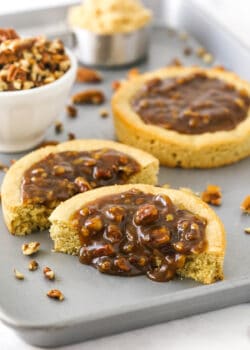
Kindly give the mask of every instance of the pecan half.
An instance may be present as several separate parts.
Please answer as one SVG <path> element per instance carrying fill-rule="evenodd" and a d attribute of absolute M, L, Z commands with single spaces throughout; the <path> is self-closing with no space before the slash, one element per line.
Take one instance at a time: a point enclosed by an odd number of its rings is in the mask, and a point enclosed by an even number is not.
<path fill-rule="evenodd" d="M 54 299 L 58 299 L 56 300 L 62 301 L 64 300 L 64 296 L 62 292 L 60 290 L 56 289 L 52 289 L 48 291 L 47 294 L 48 297 Z"/>
<path fill-rule="evenodd" d="M 89 90 L 81 91 L 72 96 L 71 101 L 72 99 L 72 103 L 77 104 L 102 104 L 105 100 L 105 96 L 103 92 L 99 90 L 96 90 L 92 89 L 94 90 Z"/>
<path fill-rule="evenodd" d="M 83 67 L 78 67 L 77 71 L 76 80 L 79 83 L 98 83 L 102 81 L 102 77 L 100 73 L 95 70 L 89 68 Z"/>

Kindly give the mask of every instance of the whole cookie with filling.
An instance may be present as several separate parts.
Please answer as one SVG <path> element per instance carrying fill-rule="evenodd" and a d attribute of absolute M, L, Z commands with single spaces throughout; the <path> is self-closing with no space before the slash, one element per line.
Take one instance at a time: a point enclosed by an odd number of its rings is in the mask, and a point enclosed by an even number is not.
<path fill-rule="evenodd" d="M 176 275 L 192 278 L 207 285 L 223 278 L 223 265 L 225 246 L 225 234 L 223 225 L 213 210 L 199 198 L 190 193 L 178 190 L 161 188 L 148 185 L 137 184 L 135 185 L 123 185 L 103 187 L 75 196 L 58 206 L 49 218 L 52 224 L 50 234 L 53 241 L 55 251 L 71 254 L 78 254 L 80 262 L 86 265 L 91 265 L 103 273 L 124 276 L 134 276 L 144 274 L 153 281 L 162 282 L 168 281 Z"/>
<path fill-rule="evenodd" d="M 204 168 L 217 167 L 235 162 L 250 155 L 250 85 L 233 73 L 220 68 L 178 67 L 172 66 L 150 73 L 143 74 L 123 83 L 113 97 L 112 104 L 116 133 L 119 140 L 127 144 L 134 145 L 149 152 L 158 158 L 161 164 L 173 167 L 179 166 L 186 168 Z"/>
<path fill-rule="evenodd" d="M 101 140 L 74 140 L 54 146 L 49 146 L 35 151 L 25 156 L 14 163 L 5 176 L 2 187 L 2 206 L 5 222 L 10 232 L 19 235 L 28 234 L 35 230 L 49 228 L 48 217 L 57 205 L 75 195 L 95 188 L 109 185 L 131 183 L 142 183 L 153 184 L 157 183 L 158 160 L 149 154 L 131 147 L 111 141 Z"/>

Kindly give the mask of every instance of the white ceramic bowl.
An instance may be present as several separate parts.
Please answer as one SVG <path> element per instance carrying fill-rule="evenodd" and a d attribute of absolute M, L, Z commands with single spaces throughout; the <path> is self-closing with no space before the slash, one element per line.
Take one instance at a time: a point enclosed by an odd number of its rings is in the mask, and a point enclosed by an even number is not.
<path fill-rule="evenodd" d="M 43 139 L 47 129 L 58 117 L 65 107 L 68 95 L 75 79 L 77 64 L 75 56 L 66 48 L 66 52 L 70 59 L 71 63 L 70 69 L 61 77 L 55 81 L 46 85 L 29 90 L 13 91 L 6 91 L 0 92 L 0 152 L 20 152 L 31 148 L 40 143 Z"/>

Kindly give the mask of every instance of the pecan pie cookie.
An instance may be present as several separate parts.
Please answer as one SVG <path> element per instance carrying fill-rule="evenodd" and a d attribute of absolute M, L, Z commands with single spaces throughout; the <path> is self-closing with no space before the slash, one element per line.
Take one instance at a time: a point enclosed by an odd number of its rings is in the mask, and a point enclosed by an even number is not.
<path fill-rule="evenodd" d="M 53 241 L 55 251 L 71 254 L 79 254 L 80 262 L 94 267 L 103 273 L 125 276 L 132 276 L 144 274 L 153 281 L 163 282 L 172 279 L 176 274 L 185 277 L 189 277 L 206 284 L 212 283 L 223 278 L 223 265 L 225 246 L 225 234 L 223 225 L 213 210 L 199 198 L 188 192 L 139 184 L 133 185 L 129 184 L 99 188 L 73 197 L 60 205 L 54 210 L 49 219 L 52 223 L 50 234 Z"/>
<path fill-rule="evenodd" d="M 119 140 L 127 144 L 134 145 L 149 152 L 158 158 L 161 164 L 173 167 L 179 166 L 186 168 L 204 168 L 217 167 L 235 162 L 250 155 L 250 85 L 233 73 L 220 68 L 208 68 L 172 66 L 153 72 L 138 76 L 122 84 L 113 97 L 112 104 L 116 133 Z"/>
<path fill-rule="evenodd" d="M 57 205 L 76 194 L 98 187 L 116 184 L 133 183 L 142 183 L 153 184 L 157 183 L 158 160 L 143 151 L 111 141 L 97 140 L 74 140 L 54 146 L 49 146 L 32 152 L 14 163 L 8 171 L 4 179 L 2 187 L 2 205 L 5 222 L 10 232 L 19 235 L 28 234 L 35 230 L 49 228 L 48 218 L 50 214 Z"/>

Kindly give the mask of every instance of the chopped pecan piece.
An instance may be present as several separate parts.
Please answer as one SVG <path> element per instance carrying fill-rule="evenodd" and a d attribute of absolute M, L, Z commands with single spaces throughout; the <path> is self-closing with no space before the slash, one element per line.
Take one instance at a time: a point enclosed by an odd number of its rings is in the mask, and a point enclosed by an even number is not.
<path fill-rule="evenodd" d="M 250 234 L 250 227 L 246 228 L 244 230 L 245 233 Z"/>
<path fill-rule="evenodd" d="M 139 75 L 140 75 L 139 69 L 137 68 L 133 68 L 128 71 L 128 76 L 127 74 L 128 79 L 131 79 L 138 76 Z"/>
<path fill-rule="evenodd" d="M 68 140 L 72 140 L 76 139 L 76 135 L 74 133 L 70 132 L 69 132 L 67 136 L 68 136 Z"/>
<path fill-rule="evenodd" d="M 89 68 L 83 67 L 78 67 L 77 72 L 76 81 L 79 83 L 98 83 L 102 81 L 102 77 L 100 73 L 95 70 Z"/>
<path fill-rule="evenodd" d="M 58 299 L 56 300 L 62 301 L 64 300 L 64 296 L 62 292 L 60 290 L 56 289 L 52 289 L 47 292 L 47 296 L 53 299 Z"/>
<path fill-rule="evenodd" d="M 16 278 L 16 279 L 23 280 L 24 279 L 24 275 L 19 271 L 15 269 L 14 270 L 14 274 Z"/>
<path fill-rule="evenodd" d="M 215 185 L 208 185 L 206 189 L 202 194 L 201 197 L 203 201 L 209 204 L 215 205 L 216 206 L 220 206 L 222 202 L 222 196 L 221 189 L 219 186 Z"/>
<path fill-rule="evenodd" d="M 43 273 L 45 277 L 46 278 L 50 280 L 54 280 L 55 278 L 55 274 L 53 270 L 48 267 L 44 267 L 43 272 Z"/>
<path fill-rule="evenodd" d="M 103 118 L 109 117 L 108 116 L 109 114 L 107 109 L 101 109 L 99 112 L 100 116 Z"/>
<path fill-rule="evenodd" d="M 26 243 L 22 245 L 22 251 L 24 255 L 32 255 L 38 252 L 40 247 L 40 243 L 38 242 L 28 242 L 30 243 Z"/>
<path fill-rule="evenodd" d="M 121 82 L 117 80 L 114 80 L 112 83 L 112 90 L 114 91 L 119 90 L 117 89 L 121 86 Z"/>
<path fill-rule="evenodd" d="M 75 118 L 77 115 L 77 111 L 76 107 L 72 105 L 68 105 L 67 107 L 66 105 L 66 109 L 68 117 L 73 118 Z"/>
<path fill-rule="evenodd" d="M 19 36 L 14 29 L 10 28 L 0 28 L 0 44 L 5 41 L 8 40 L 15 39 L 19 38 Z"/>
<path fill-rule="evenodd" d="M 72 96 L 72 103 L 77 104 L 101 104 L 105 101 L 105 97 L 103 92 L 99 90 L 87 90 L 79 92 Z"/>
<path fill-rule="evenodd" d="M 0 162 L 0 171 L 7 172 L 9 168 L 8 166 Z"/>
<path fill-rule="evenodd" d="M 37 270 L 39 265 L 37 261 L 35 260 L 31 260 L 29 263 L 28 268 L 30 271 L 34 271 Z"/>
<path fill-rule="evenodd" d="M 62 132 L 63 130 L 63 123 L 59 121 L 56 121 L 54 125 L 55 129 L 55 132 L 58 134 Z"/>
<path fill-rule="evenodd" d="M 241 206 L 240 207 L 243 212 L 248 213 L 250 214 L 250 195 L 248 195 L 248 197 L 247 195 L 241 204 Z"/>

